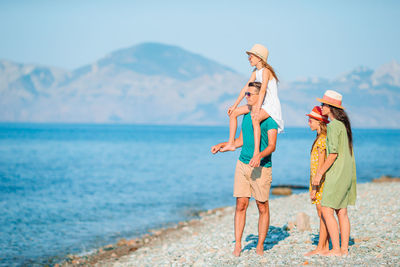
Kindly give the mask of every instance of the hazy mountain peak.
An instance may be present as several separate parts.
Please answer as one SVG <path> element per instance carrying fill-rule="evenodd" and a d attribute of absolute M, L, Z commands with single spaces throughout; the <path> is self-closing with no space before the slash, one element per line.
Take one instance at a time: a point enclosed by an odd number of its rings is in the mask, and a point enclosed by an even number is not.
<path fill-rule="evenodd" d="M 98 68 L 109 67 L 113 67 L 119 69 L 123 69 L 146 75 L 168 76 L 168 77 L 180 80 L 191 80 L 206 75 L 212 75 L 224 72 L 234 72 L 233 70 L 216 62 L 194 53 L 188 51 L 176 46 L 168 45 L 157 43 L 143 43 L 131 47 L 118 50 L 113 52 L 97 62 Z M 91 71 L 92 68 L 84 67 L 79 70 L 86 72 Z"/>
<path fill-rule="evenodd" d="M 396 86 L 400 86 L 400 64 L 395 60 L 392 61 L 379 67 L 373 74 L 371 78 L 374 85 L 381 84 L 386 84 Z"/>

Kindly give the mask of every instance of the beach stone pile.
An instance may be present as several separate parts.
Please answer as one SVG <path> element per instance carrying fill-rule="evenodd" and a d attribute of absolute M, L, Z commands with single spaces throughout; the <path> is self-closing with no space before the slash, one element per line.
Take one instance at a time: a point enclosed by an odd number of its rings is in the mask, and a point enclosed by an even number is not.
<path fill-rule="evenodd" d="M 305 257 L 305 253 L 315 248 L 318 241 L 319 220 L 314 206 L 310 202 L 308 193 L 301 194 L 278 198 L 270 201 L 270 212 L 271 216 L 269 232 L 264 245 L 264 256 L 258 256 L 255 252 L 258 235 L 258 213 L 255 201 L 250 203 L 242 242 L 243 250 L 240 257 L 234 257 L 232 253 L 234 246 L 234 231 L 233 227 L 234 207 L 228 207 L 203 213 L 201 219 L 182 223 L 173 229 L 169 229 L 151 241 L 130 254 L 119 258 L 98 262 L 95 266 L 241 266 L 324 265 L 358 265 L 362 266 L 391 265 L 398 265 L 400 261 L 400 183 L 367 183 L 358 185 L 358 196 L 356 206 L 350 206 L 348 211 L 352 229 L 350 240 L 349 255 L 342 257 L 325 257 L 317 255 Z M 299 219 L 304 224 L 299 229 Z"/>

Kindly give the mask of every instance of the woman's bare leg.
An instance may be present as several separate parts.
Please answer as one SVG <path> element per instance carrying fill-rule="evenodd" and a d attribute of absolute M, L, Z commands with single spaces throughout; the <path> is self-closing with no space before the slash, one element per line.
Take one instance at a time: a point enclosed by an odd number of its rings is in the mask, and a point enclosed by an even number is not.
<path fill-rule="evenodd" d="M 229 138 L 228 142 L 225 146 L 220 149 L 220 152 L 230 151 L 234 151 L 236 148 L 234 144 L 235 137 L 237 128 L 237 117 L 241 115 L 246 114 L 251 111 L 247 105 L 242 106 L 238 107 L 231 113 L 230 118 L 229 134 Z"/>
<path fill-rule="evenodd" d="M 259 117 L 254 119 L 252 115 L 252 120 L 254 132 L 254 144 L 255 144 L 254 148 L 254 152 L 253 156 L 259 153 L 260 153 L 260 147 L 261 131 L 260 124 L 263 120 L 267 119 L 270 115 L 263 109 L 261 108 L 259 113 Z"/>
<path fill-rule="evenodd" d="M 328 252 L 321 253 L 321 255 L 328 256 L 341 256 L 341 253 L 339 239 L 339 229 L 338 224 L 334 216 L 334 209 L 333 209 L 329 207 L 322 206 L 321 211 L 322 209 L 322 217 L 325 222 L 328 232 L 332 242 L 332 250 L 326 251 Z"/>
<path fill-rule="evenodd" d="M 341 240 L 341 253 L 344 255 L 348 255 L 348 247 L 350 235 L 350 224 L 347 212 L 347 208 L 342 208 L 344 209 L 338 209 L 337 214 L 339 221 Z"/>

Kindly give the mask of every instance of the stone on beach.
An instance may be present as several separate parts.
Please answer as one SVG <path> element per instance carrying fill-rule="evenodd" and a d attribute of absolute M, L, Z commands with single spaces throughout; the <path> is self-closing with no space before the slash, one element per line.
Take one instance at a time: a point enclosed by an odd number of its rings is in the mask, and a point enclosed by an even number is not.
<path fill-rule="evenodd" d="M 296 228 L 300 231 L 309 231 L 311 230 L 310 223 L 310 217 L 306 214 L 303 212 L 301 212 L 296 215 Z"/>
<path fill-rule="evenodd" d="M 400 177 L 394 177 L 386 175 L 384 175 L 379 178 L 375 179 L 374 179 L 371 181 L 375 183 L 390 182 L 400 182 Z"/>
<path fill-rule="evenodd" d="M 273 188 L 271 192 L 274 195 L 291 195 L 292 193 L 292 189 L 287 187 L 275 187 L 277 188 Z"/>

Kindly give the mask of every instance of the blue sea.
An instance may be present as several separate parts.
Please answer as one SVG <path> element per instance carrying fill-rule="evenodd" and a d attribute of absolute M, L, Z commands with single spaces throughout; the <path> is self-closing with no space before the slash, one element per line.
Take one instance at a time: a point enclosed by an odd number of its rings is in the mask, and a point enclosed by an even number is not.
<path fill-rule="evenodd" d="M 134 238 L 142 235 L 150 229 L 169 226 L 180 221 L 191 219 L 198 211 L 235 204 L 232 194 L 234 168 L 240 151 L 214 155 L 210 153 L 211 146 L 228 138 L 228 127 L 118 125 L 47 124 L 0 124 L 0 266 L 25 266 L 53 264 L 61 260 L 68 254 L 80 254 L 116 241 L 121 238 Z M 358 182 L 366 182 L 384 174 L 396 176 L 400 175 L 400 130 L 380 130 L 354 129 L 354 146 L 357 164 Z M 277 149 L 273 156 L 273 185 L 283 184 L 308 185 L 309 177 L 309 156 L 315 133 L 306 128 L 286 128 L 284 133 L 278 135 Z"/>

